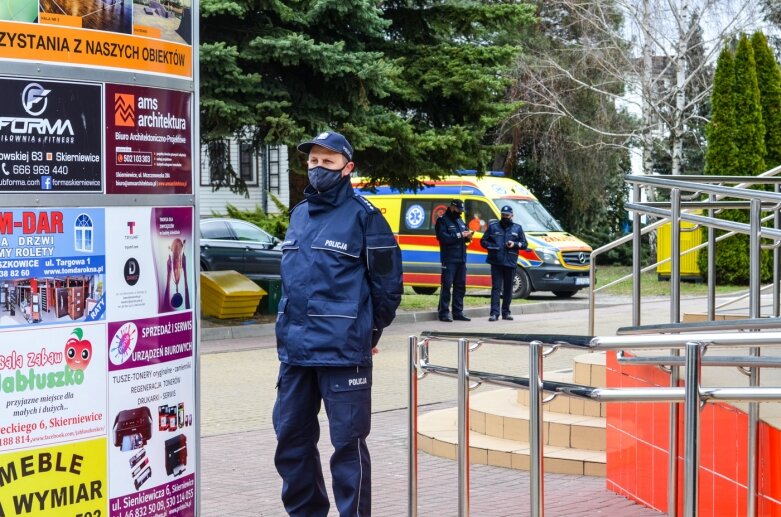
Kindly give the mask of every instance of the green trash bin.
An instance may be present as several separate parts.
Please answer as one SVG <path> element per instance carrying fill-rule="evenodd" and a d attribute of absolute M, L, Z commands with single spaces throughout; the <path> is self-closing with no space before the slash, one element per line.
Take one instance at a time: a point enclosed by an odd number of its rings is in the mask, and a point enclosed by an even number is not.
<path fill-rule="evenodd" d="M 264 279 L 256 281 L 259 286 L 265 290 L 267 294 L 261 298 L 258 311 L 261 314 L 277 314 L 279 304 L 281 297 L 281 279 L 276 278 L 274 279 Z"/>

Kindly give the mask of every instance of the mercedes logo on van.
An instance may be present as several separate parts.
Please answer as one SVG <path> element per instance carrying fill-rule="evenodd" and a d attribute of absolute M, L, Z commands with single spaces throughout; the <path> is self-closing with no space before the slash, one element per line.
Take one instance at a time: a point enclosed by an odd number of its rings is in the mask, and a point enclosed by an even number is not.
<path fill-rule="evenodd" d="M 51 91 L 44 88 L 39 83 L 29 83 L 22 92 L 22 102 L 24 110 L 31 116 L 37 116 L 43 113 L 47 107 L 48 99 L 46 98 Z"/>
<path fill-rule="evenodd" d="M 586 255 L 584 252 L 580 252 L 578 255 L 578 260 L 580 264 L 585 264 L 586 262 Z"/>

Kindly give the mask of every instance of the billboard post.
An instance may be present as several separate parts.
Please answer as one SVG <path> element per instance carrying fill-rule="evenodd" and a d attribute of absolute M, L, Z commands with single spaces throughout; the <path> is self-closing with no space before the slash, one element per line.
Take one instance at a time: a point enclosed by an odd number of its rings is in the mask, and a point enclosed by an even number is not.
<path fill-rule="evenodd" d="M 197 57 L 198 5 L 190 0 L 14 0 L 0 6 L 0 191 L 3 199 L 0 214 L 0 516 L 136 517 L 141 516 L 193 517 L 199 515 L 198 348 L 199 325 L 197 199 L 193 174 L 198 168 Z"/>

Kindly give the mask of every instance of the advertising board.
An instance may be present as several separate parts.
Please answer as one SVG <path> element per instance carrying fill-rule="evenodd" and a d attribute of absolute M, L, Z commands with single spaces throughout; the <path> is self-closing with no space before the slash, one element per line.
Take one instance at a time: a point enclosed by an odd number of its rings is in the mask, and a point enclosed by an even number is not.
<path fill-rule="evenodd" d="M 110 194 L 130 193 L 135 194 L 192 194 L 192 150 L 190 113 L 191 109 L 190 93 L 152 88 L 107 84 L 105 94 L 107 137 L 106 192 Z"/>
<path fill-rule="evenodd" d="M 1 78 L 0 83 L 0 98 L 5 100 L 0 106 L 0 192 L 102 192 L 101 169 L 102 130 L 101 115 L 101 88 L 100 84 Z"/>

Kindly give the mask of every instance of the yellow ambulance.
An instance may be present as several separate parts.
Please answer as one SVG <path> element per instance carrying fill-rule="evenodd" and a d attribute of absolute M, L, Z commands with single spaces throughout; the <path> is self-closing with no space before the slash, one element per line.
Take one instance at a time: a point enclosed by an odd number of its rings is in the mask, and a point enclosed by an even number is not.
<path fill-rule="evenodd" d="M 475 234 L 467 249 L 467 288 L 491 289 L 490 265 L 486 263 L 486 250 L 480 246 L 479 241 L 491 220 L 500 218 L 500 208 L 506 204 L 513 208 L 515 222 L 522 226 L 528 241 L 529 249 L 520 253 L 514 283 L 514 298 L 526 298 L 533 291 L 551 291 L 558 297 L 568 298 L 589 285 L 590 246 L 564 230 L 529 190 L 515 180 L 503 177 L 502 173 L 491 173 L 478 177 L 474 171 L 460 171 L 458 175 L 448 176 L 438 180 L 426 180 L 419 192 L 401 191 L 384 185 L 369 187 L 359 176 L 352 179 L 353 188 L 381 211 L 390 225 L 402 250 L 404 283 L 420 294 L 432 294 L 439 288 L 441 267 L 439 245 L 434 232 L 436 219 L 446 211 L 452 199 L 458 198 L 464 202 L 465 221 Z"/>

